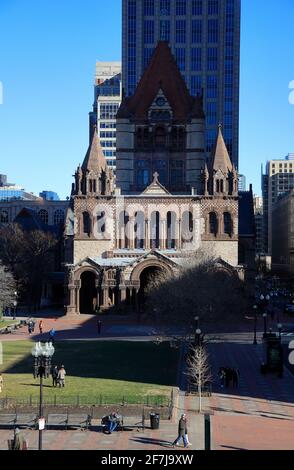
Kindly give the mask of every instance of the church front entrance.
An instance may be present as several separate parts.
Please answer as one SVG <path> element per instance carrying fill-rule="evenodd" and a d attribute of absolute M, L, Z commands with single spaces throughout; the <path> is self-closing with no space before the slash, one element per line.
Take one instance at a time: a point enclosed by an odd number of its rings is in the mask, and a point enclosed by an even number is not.
<path fill-rule="evenodd" d="M 157 266 L 150 266 L 145 268 L 142 272 L 140 276 L 140 287 L 138 295 L 139 305 L 140 309 L 144 309 L 144 307 L 148 298 L 148 291 L 150 287 L 150 284 L 155 277 L 164 273 L 163 269 Z"/>
<path fill-rule="evenodd" d="M 82 273 L 81 278 L 80 301 L 80 314 L 87 314 L 91 315 L 95 313 L 97 298 L 97 290 L 95 285 L 96 283 L 96 277 L 94 273 L 89 271 L 85 271 L 87 272 Z"/>

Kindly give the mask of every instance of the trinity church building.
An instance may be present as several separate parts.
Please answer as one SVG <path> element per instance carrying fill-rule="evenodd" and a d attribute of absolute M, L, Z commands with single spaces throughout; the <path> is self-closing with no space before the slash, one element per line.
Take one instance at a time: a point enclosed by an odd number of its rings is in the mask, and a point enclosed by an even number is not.
<path fill-rule="evenodd" d="M 66 223 L 67 314 L 91 313 L 127 303 L 139 308 L 144 298 L 144 293 L 149 277 L 159 271 L 177 272 L 189 256 L 193 256 L 199 248 L 213 254 L 226 269 L 236 270 L 242 277 L 244 267 L 239 265 L 238 227 L 239 205 L 237 170 L 232 163 L 225 144 L 220 126 L 216 142 L 209 161 L 205 155 L 205 117 L 201 97 L 191 97 L 167 43 L 160 42 L 133 96 L 124 98 L 117 115 L 117 163 L 116 180 L 104 157 L 96 131 L 83 163 L 76 171 Z"/>

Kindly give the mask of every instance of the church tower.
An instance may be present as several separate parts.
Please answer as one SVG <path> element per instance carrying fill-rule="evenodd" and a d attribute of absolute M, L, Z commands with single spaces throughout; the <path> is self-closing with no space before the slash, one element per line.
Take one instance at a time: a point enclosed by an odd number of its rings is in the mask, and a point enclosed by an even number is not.
<path fill-rule="evenodd" d="M 122 194 L 141 194 L 152 181 L 154 173 L 158 173 L 159 182 L 172 194 L 191 194 L 193 188 L 195 194 L 201 194 L 202 187 L 201 173 L 205 160 L 205 119 L 201 97 L 191 97 L 167 42 L 160 41 L 157 46 L 148 66 L 141 79 L 133 96 L 124 98 L 117 115 L 117 186 L 121 188 Z"/>

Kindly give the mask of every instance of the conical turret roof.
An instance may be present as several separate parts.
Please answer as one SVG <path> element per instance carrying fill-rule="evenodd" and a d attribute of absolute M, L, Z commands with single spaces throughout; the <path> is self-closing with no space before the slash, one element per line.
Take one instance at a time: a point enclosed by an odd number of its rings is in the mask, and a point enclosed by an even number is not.
<path fill-rule="evenodd" d="M 107 163 L 104 155 L 98 136 L 97 131 L 95 128 L 93 135 L 92 141 L 89 147 L 83 163 L 82 168 L 83 172 L 87 171 L 100 172 L 101 170 L 105 171 L 107 167 Z"/>
<path fill-rule="evenodd" d="M 213 150 L 211 156 L 211 161 L 212 169 L 216 171 L 221 170 L 223 173 L 232 172 L 233 167 L 222 133 L 222 127 L 223 126 L 219 125 L 218 136 Z"/>

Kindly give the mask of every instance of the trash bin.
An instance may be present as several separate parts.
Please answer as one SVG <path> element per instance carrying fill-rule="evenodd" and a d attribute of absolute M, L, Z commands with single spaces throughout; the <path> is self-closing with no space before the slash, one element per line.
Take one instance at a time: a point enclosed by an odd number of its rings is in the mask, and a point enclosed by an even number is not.
<path fill-rule="evenodd" d="M 159 429 L 160 419 L 160 415 L 156 413 L 150 413 L 150 423 L 151 429 Z"/>

